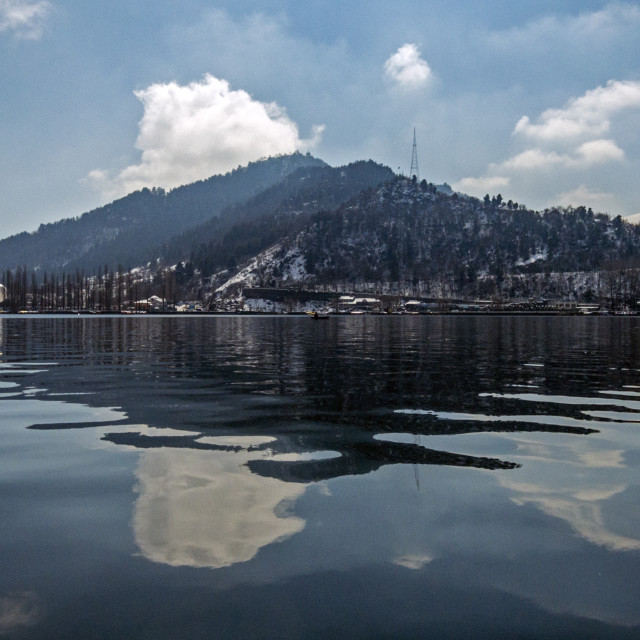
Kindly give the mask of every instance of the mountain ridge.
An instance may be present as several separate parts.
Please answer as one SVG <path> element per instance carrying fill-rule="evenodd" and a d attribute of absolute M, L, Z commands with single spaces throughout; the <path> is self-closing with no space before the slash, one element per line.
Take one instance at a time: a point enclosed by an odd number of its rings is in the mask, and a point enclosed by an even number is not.
<path fill-rule="evenodd" d="M 226 174 L 164 192 L 160 189 L 141 190 L 77 218 L 41 226 L 39 231 L 26 237 L 29 250 L 17 256 L 12 243 L 19 245 L 25 233 L 0 242 L 0 265 L 6 272 L 19 266 L 33 270 L 34 288 L 48 268 L 56 283 L 74 273 L 75 281 L 105 288 L 125 279 L 134 283 L 144 278 L 147 295 L 154 291 L 165 294 L 168 280 L 174 297 L 213 300 L 236 295 L 245 286 L 272 287 L 301 286 L 385 290 L 408 290 L 435 297 L 514 297 L 549 291 L 550 274 L 590 274 L 594 277 L 567 275 L 556 289 L 573 298 L 592 299 L 606 286 L 629 304 L 640 297 L 640 227 L 584 207 L 553 207 L 538 213 L 498 195 L 481 199 L 453 192 L 450 187 L 395 175 L 391 170 L 370 160 L 332 168 L 322 160 L 298 153 L 260 161 Z M 614 273 L 624 273 L 615 282 Z"/>
<path fill-rule="evenodd" d="M 211 287 L 219 295 L 231 295 L 243 287 L 326 286 L 344 290 L 369 288 L 374 291 L 391 290 L 412 290 L 422 295 L 476 298 L 486 296 L 493 297 L 526 296 L 541 289 L 540 281 L 554 273 L 626 273 L 625 277 L 607 285 L 616 287 L 629 302 L 640 295 L 640 227 L 583 207 L 571 208 L 551 208 L 539 213 L 496 196 L 482 200 L 459 194 L 447 195 L 430 184 L 398 177 L 376 189 L 363 191 L 356 198 L 332 211 L 323 211 L 312 214 L 308 226 L 255 256 L 238 274 L 222 272 L 213 277 Z M 567 275 L 576 281 L 562 285 L 568 295 L 589 299 L 602 284 Z"/>
<path fill-rule="evenodd" d="M 152 251 L 164 241 L 184 230 L 219 215 L 225 208 L 247 199 L 282 180 L 288 174 L 303 166 L 327 166 L 325 162 L 308 154 L 295 153 L 256 161 L 227 173 L 178 187 L 168 192 L 161 188 L 142 189 L 78 216 L 40 225 L 37 231 L 31 233 L 25 232 L 0 240 L 0 270 L 11 269 L 24 265 L 41 272 L 96 268 L 108 264 L 113 268 L 120 264 L 129 269 L 153 258 Z"/>

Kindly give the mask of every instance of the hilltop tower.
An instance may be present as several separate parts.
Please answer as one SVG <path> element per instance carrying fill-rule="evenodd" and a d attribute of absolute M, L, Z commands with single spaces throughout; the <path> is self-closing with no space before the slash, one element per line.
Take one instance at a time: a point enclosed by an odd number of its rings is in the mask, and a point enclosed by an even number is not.
<path fill-rule="evenodd" d="M 411 167 L 409 175 L 410 179 L 412 179 L 414 175 L 419 182 L 419 173 L 417 153 L 416 132 L 414 126 L 413 137 L 413 145 L 412 152 Z"/>

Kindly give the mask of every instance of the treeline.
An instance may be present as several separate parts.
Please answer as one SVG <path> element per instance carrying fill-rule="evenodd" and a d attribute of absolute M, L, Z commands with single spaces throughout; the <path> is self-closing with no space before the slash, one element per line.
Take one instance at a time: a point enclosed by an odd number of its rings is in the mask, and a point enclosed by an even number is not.
<path fill-rule="evenodd" d="M 258 260 L 250 278 L 254 285 L 268 287 L 292 286 L 292 273 L 287 261 L 299 255 L 305 286 L 326 286 L 337 290 L 394 293 L 424 297 L 509 300 L 548 298 L 600 303 L 612 309 L 627 307 L 635 309 L 640 296 L 640 227 L 584 207 L 549 208 L 539 213 L 499 195 L 479 199 L 444 191 L 432 184 L 398 177 L 377 188 L 366 189 L 337 208 L 298 215 L 288 234 L 282 234 L 277 250 Z M 230 238 L 221 247 L 207 246 L 194 259 L 199 265 L 212 265 L 217 255 L 229 259 L 226 267 L 232 271 L 235 261 L 231 249 L 244 246 L 251 250 L 276 244 L 269 234 L 277 229 L 276 223 L 261 229 L 264 218 L 244 227 L 236 239 Z"/>
<path fill-rule="evenodd" d="M 244 202 L 276 184 L 298 168 L 310 166 L 326 167 L 324 162 L 309 155 L 295 154 L 264 159 L 236 169 L 224 175 L 216 176 L 168 191 L 158 188 L 140 190 L 80 216 L 42 225 L 33 233 L 23 233 L 0 240 L 0 270 L 25 265 L 31 269 L 37 267 L 60 275 L 63 269 L 74 272 L 78 269 L 91 270 L 99 265 L 108 264 L 112 270 L 121 262 L 127 269 L 162 257 L 158 252 L 163 245 L 172 246 L 173 238 L 190 229 L 216 219 L 225 209 Z M 189 246 L 185 255 L 178 256 L 174 263 L 189 255 Z"/>
<path fill-rule="evenodd" d="M 87 275 L 83 270 L 77 270 L 73 273 L 53 274 L 41 274 L 22 266 L 14 271 L 8 270 L 1 273 L 1 282 L 5 288 L 6 298 L 0 305 L 4 310 L 15 313 L 22 311 L 53 312 L 117 312 L 127 310 L 141 310 L 146 308 L 146 301 L 154 295 L 159 297 L 167 307 L 176 303 L 180 288 L 179 277 L 171 268 L 161 268 L 155 272 L 125 271 L 121 269 L 112 272 L 107 266 Z"/>
<path fill-rule="evenodd" d="M 309 224 L 311 214 L 320 211 L 332 210 L 353 198 L 363 190 L 377 186 L 392 179 L 395 174 L 388 168 L 370 160 L 355 162 L 342 167 L 307 167 L 299 169 L 285 178 L 279 183 L 246 202 L 224 211 L 218 219 L 185 235 L 188 244 L 176 242 L 173 252 L 169 249 L 164 255 L 178 259 L 191 246 L 190 261 L 194 269 L 206 277 L 227 268 L 231 270 L 284 238 L 295 236 Z M 177 250 L 182 244 L 182 252 L 177 254 Z"/>
<path fill-rule="evenodd" d="M 488 295 L 504 297 L 509 295 L 510 276 L 540 273 L 613 271 L 608 265 L 619 263 L 633 266 L 623 268 L 623 281 L 632 278 L 634 262 L 640 258 L 640 227 L 624 222 L 619 216 L 613 219 L 585 208 L 555 208 L 537 212 L 497 196 L 481 200 L 464 196 L 435 193 L 432 185 L 397 179 L 379 189 L 365 191 L 357 199 L 333 211 L 315 213 L 299 242 L 305 258 L 306 271 L 319 283 L 358 279 L 367 282 L 448 283 L 447 289 L 465 297 Z M 614 289 L 628 291 L 631 298 L 635 293 L 635 287 L 615 285 Z"/>

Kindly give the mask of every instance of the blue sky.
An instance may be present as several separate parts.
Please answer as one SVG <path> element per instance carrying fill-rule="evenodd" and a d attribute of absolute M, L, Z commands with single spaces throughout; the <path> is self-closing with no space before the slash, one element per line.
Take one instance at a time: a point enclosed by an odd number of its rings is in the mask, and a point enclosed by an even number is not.
<path fill-rule="evenodd" d="M 308 150 L 334 165 L 370 158 L 408 173 L 414 125 L 417 131 L 421 179 L 448 183 L 472 195 L 497 194 L 540 209 L 555 204 L 581 204 L 622 216 L 640 213 L 640 4 L 631 2 L 482 0 L 306 1 L 111 0 L 108 4 L 73 0 L 0 0 L 0 145 L 0 237 L 36 228 L 40 223 L 75 216 L 142 186 L 174 187 L 276 153 Z"/>

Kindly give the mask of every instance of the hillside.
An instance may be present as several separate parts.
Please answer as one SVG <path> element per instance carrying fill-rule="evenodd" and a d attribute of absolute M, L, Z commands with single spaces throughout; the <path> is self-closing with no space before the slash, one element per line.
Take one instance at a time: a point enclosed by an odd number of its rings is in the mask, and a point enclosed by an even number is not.
<path fill-rule="evenodd" d="M 220 293 L 231 291 L 246 284 L 254 286 L 288 286 L 295 282 L 348 289 L 367 283 L 375 290 L 388 290 L 393 284 L 435 295 L 484 296 L 526 295 L 528 277 L 532 284 L 536 274 L 546 276 L 552 273 L 591 272 L 640 266 L 640 228 L 625 222 L 619 217 L 613 219 L 582 207 L 535 212 L 511 202 L 504 202 L 500 196 L 480 200 L 458 194 L 449 195 L 424 182 L 417 184 L 402 178 L 397 178 L 379 188 L 364 191 L 351 201 L 331 211 L 321 211 L 310 216 L 307 227 L 284 237 L 235 274 L 220 273 L 213 283 Z M 575 281 L 576 295 L 588 296 L 585 286 Z M 637 282 L 629 296 L 640 295 L 640 286 Z M 518 280 L 522 283 L 519 291 L 512 290 Z"/>
<path fill-rule="evenodd" d="M 513 299 L 551 297 L 586 301 L 606 299 L 609 306 L 635 306 L 640 297 L 640 226 L 581 207 L 551 208 L 539 213 L 498 196 L 479 199 L 452 192 L 450 188 L 395 176 L 391 170 L 368 160 L 335 169 L 310 156 L 294 155 L 253 163 L 248 167 L 167 193 L 161 190 L 144 190 L 76 219 L 43 226 L 36 234 L 23 234 L 0 242 L 3 282 L 8 285 L 12 308 L 24 308 L 30 299 L 36 308 L 72 308 L 109 309 L 154 294 L 170 300 L 234 300 L 245 287 L 301 287 L 338 291 L 363 291 L 431 297 Z M 118 263 L 126 268 L 117 274 Z"/>
<path fill-rule="evenodd" d="M 207 275 L 228 267 L 233 268 L 285 237 L 291 236 L 308 225 L 312 214 L 322 211 L 332 210 L 355 197 L 364 190 L 375 187 L 394 178 L 393 171 L 370 160 L 357 162 L 341 167 L 307 167 L 299 169 L 288 176 L 281 182 L 259 194 L 247 202 L 228 209 L 218 218 L 196 228 L 173 242 L 164 254 L 165 262 L 176 262 L 190 256 L 193 268 Z"/>
<path fill-rule="evenodd" d="M 153 252 L 169 238 L 219 215 L 224 209 L 245 201 L 276 184 L 301 167 L 326 167 L 324 162 L 309 155 L 296 154 L 271 158 L 252 163 L 224 175 L 220 175 L 166 192 L 161 189 L 143 189 L 78 217 L 41 225 L 35 233 L 22 233 L 0 241 L 0 270 L 13 269 L 20 265 L 41 271 L 69 271 L 77 268 L 91 270 L 108 264 L 113 268 L 120 264 L 127 268 L 138 266 L 158 256 Z"/>

